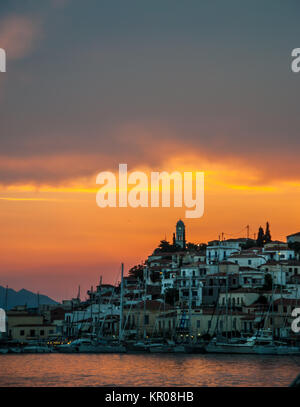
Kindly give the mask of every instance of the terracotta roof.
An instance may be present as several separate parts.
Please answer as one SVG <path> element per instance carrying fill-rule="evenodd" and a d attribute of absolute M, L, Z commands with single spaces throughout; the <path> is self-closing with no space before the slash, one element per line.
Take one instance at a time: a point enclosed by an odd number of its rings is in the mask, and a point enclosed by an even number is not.
<path fill-rule="evenodd" d="M 53 327 L 54 329 L 55 325 L 47 324 L 18 324 L 20 325 L 15 325 L 11 326 L 11 328 L 20 327 Z"/>
<path fill-rule="evenodd" d="M 233 254 L 228 258 L 263 258 L 262 256 L 252 253 L 247 254 L 245 253 L 241 253 L 237 254 Z"/>
<path fill-rule="evenodd" d="M 287 237 L 300 236 L 300 232 L 299 232 L 292 234 L 287 236 Z"/>
<path fill-rule="evenodd" d="M 292 305 L 292 306 L 296 305 L 300 305 L 300 299 L 286 298 L 279 298 L 274 301 L 274 305 L 282 305 L 280 304 L 287 305 Z"/>
<path fill-rule="evenodd" d="M 152 310 L 154 311 L 159 310 L 163 311 L 164 309 L 166 310 L 173 309 L 170 305 L 166 304 L 165 305 L 161 302 L 156 300 L 147 300 L 145 306 L 146 304 L 146 310 Z M 136 305 L 136 308 L 143 309 L 144 307 L 144 301 L 142 301 Z"/>
<path fill-rule="evenodd" d="M 273 246 L 269 248 L 264 247 L 264 252 L 282 251 L 293 251 L 293 250 L 288 248 L 288 247 L 277 246 Z"/>
<path fill-rule="evenodd" d="M 260 271 L 255 268 L 248 266 L 240 266 L 239 269 L 241 272 L 245 271 L 249 271 L 254 272 L 252 271 L 257 272 L 262 272 Z"/>

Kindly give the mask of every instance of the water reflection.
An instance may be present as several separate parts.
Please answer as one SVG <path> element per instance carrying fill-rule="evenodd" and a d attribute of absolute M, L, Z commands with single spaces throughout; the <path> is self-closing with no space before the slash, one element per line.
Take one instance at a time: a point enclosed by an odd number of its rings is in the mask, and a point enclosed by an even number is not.
<path fill-rule="evenodd" d="M 0 356 L 0 386 L 7 386 L 288 386 L 300 372 L 300 357 L 241 355 L 181 355 L 163 354 L 135 355 L 119 354 L 113 355 L 97 354 L 93 355 L 79 354 L 74 355 L 70 354 L 20 355 L 7 354 Z"/>

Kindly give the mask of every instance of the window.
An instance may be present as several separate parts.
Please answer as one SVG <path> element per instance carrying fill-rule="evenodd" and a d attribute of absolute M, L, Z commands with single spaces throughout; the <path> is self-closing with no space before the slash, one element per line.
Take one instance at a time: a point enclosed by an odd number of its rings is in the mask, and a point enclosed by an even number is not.
<path fill-rule="evenodd" d="M 40 336 L 44 336 L 45 334 L 44 330 L 40 330 Z"/>
<path fill-rule="evenodd" d="M 20 336 L 24 336 L 25 335 L 25 331 L 24 330 L 20 330 Z"/>
<path fill-rule="evenodd" d="M 144 324 L 147 325 L 149 324 L 149 315 L 145 315 L 144 318 Z"/>
<path fill-rule="evenodd" d="M 32 329 L 30 331 L 30 337 L 34 337 L 35 335 L 35 331 L 36 330 Z"/>
<path fill-rule="evenodd" d="M 197 328 L 200 328 L 200 320 L 197 320 Z"/>
<path fill-rule="evenodd" d="M 249 259 L 248 261 L 248 265 L 251 265 L 252 264 L 252 260 Z"/>

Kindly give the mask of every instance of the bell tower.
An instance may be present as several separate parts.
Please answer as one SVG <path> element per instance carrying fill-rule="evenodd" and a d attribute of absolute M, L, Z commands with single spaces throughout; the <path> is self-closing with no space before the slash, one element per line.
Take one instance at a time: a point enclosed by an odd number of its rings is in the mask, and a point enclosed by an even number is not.
<path fill-rule="evenodd" d="M 175 241 L 176 245 L 177 245 L 183 249 L 185 249 L 186 244 L 185 235 L 185 226 L 182 220 L 181 219 L 177 222 L 176 227 L 176 237 Z"/>

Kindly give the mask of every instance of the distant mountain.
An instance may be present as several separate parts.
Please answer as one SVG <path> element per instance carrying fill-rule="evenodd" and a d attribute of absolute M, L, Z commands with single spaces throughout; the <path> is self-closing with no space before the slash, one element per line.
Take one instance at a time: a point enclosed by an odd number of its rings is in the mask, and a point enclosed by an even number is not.
<path fill-rule="evenodd" d="M 37 307 L 38 303 L 38 298 L 37 294 L 32 292 L 25 289 L 21 289 L 20 291 L 16 291 L 10 288 L 9 288 L 7 292 L 7 308 L 10 309 L 17 305 L 24 305 L 26 304 L 28 308 L 32 308 Z M 47 296 L 39 294 L 39 304 L 53 305 L 58 303 Z M 6 288 L 1 286 L 0 287 L 0 308 L 5 308 Z"/>

